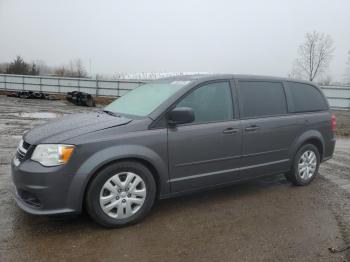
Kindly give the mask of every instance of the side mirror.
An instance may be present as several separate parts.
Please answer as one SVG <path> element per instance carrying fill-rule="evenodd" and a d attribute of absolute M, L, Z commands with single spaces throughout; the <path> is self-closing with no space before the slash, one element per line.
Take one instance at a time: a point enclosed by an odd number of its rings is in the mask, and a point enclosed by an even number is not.
<path fill-rule="evenodd" d="M 180 124 L 184 124 L 193 122 L 195 119 L 194 112 L 192 108 L 186 107 L 178 107 L 180 108 L 175 108 L 171 111 L 169 112 L 167 117 L 168 123 L 169 125 L 173 125 L 174 126 Z"/>

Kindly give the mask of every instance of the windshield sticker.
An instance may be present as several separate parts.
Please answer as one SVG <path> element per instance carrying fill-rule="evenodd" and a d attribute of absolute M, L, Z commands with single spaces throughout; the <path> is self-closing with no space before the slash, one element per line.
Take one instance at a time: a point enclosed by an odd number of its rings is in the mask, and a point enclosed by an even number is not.
<path fill-rule="evenodd" d="M 185 85 L 191 82 L 192 81 L 174 81 L 169 84 L 176 85 Z"/>

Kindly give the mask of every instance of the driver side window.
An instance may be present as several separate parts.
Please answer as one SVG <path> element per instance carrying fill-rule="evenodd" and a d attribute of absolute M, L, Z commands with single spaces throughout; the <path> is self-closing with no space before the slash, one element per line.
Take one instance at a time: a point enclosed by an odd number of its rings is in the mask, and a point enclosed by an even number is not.
<path fill-rule="evenodd" d="M 233 119 L 233 109 L 231 91 L 229 82 L 219 82 L 207 84 L 200 87 L 196 89 L 189 94 L 178 103 L 176 107 L 189 107 L 193 109 L 195 117 L 195 121 L 192 123 L 200 123 L 215 122 L 228 121 Z"/>

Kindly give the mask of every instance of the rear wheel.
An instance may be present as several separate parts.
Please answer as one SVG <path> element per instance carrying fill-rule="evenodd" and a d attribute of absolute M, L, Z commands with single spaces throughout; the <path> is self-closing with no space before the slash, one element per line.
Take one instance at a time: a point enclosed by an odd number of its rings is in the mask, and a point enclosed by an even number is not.
<path fill-rule="evenodd" d="M 309 184 L 315 177 L 317 175 L 320 162 L 320 155 L 318 149 L 312 144 L 305 144 L 298 150 L 295 156 L 292 169 L 289 173 L 286 174 L 287 181 L 288 180 L 294 184 L 301 186 Z"/>
<path fill-rule="evenodd" d="M 156 194 L 156 184 L 152 174 L 145 166 L 137 162 L 128 161 L 111 164 L 99 172 L 89 186 L 86 197 L 86 204 L 87 210 L 92 219 L 103 226 L 110 227 L 120 227 L 139 222 L 148 214 L 154 202 Z"/>

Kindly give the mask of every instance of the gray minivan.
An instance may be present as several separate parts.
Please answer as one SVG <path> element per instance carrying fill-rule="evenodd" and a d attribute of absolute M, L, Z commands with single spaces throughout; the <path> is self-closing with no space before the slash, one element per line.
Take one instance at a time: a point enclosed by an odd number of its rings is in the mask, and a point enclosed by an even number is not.
<path fill-rule="evenodd" d="M 168 78 L 146 83 L 116 100 L 100 111 L 67 116 L 35 128 L 24 135 L 12 163 L 12 175 L 16 190 L 15 197 L 19 206 L 28 213 L 46 215 L 64 213 L 80 213 L 84 207 L 95 221 L 106 227 L 118 227 L 138 222 L 146 216 L 156 199 L 171 197 L 189 192 L 269 175 L 285 173 L 287 179 L 296 185 L 307 185 L 315 178 L 320 163 L 332 157 L 335 144 L 335 119 L 321 90 L 312 83 L 280 78 L 239 75 L 196 75 Z"/>

